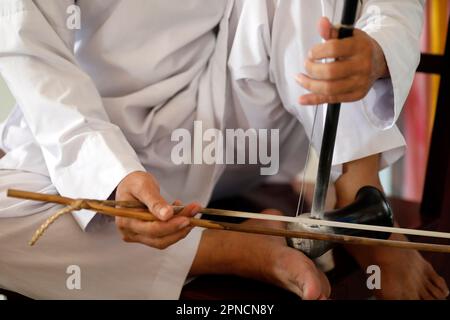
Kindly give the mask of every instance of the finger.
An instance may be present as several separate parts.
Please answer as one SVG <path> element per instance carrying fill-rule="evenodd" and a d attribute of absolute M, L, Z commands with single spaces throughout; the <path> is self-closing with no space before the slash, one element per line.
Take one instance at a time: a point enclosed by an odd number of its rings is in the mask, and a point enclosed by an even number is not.
<path fill-rule="evenodd" d="M 122 217 L 115 217 L 115 222 L 116 226 L 123 234 L 130 233 L 129 228 L 130 221 L 134 219 L 132 219 Z"/>
<path fill-rule="evenodd" d="M 193 217 L 199 213 L 202 207 L 201 205 L 195 202 L 185 206 L 178 214 L 177 212 L 177 216 L 180 216 Z"/>
<path fill-rule="evenodd" d="M 326 17 L 321 17 L 319 20 L 318 24 L 318 28 L 320 36 L 325 40 L 327 40 L 334 39 L 338 37 L 338 30 L 331 24 L 330 20 Z"/>
<path fill-rule="evenodd" d="M 126 228 L 121 227 L 124 226 L 126 222 L 125 221 L 126 218 L 117 217 L 116 216 L 115 221 L 116 226 L 120 233 L 122 237 L 122 240 L 126 242 L 130 242 L 130 239 L 138 234 Z"/>
<path fill-rule="evenodd" d="M 132 241 L 144 244 L 157 249 L 163 250 L 183 239 L 192 231 L 193 227 L 189 227 L 182 230 L 172 235 L 161 238 L 152 238 L 146 237 L 142 235 L 138 235 L 132 238 Z"/>
<path fill-rule="evenodd" d="M 134 233 L 150 238 L 160 238 L 165 237 L 169 235 L 174 234 L 186 228 L 190 225 L 190 220 L 186 217 L 176 217 L 166 222 L 160 221 L 150 222 L 133 219 L 125 219 L 124 221 L 120 221 L 118 225 L 119 229 L 125 233 Z"/>
<path fill-rule="evenodd" d="M 178 216 L 182 216 L 193 217 L 198 214 L 198 213 L 201 209 L 201 205 L 197 203 L 193 203 L 183 207 L 180 211 L 175 214 Z M 177 200 L 172 204 L 175 206 L 180 207 L 182 206 L 182 202 L 178 200 Z"/>
<path fill-rule="evenodd" d="M 356 54 L 357 52 L 355 49 L 355 38 L 348 38 L 346 39 L 335 39 L 327 41 L 327 42 L 315 45 L 308 53 L 308 58 L 312 60 L 333 59 L 341 59 L 348 58 Z"/>
<path fill-rule="evenodd" d="M 312 93 L 325 95 L 332 96 L 345 94 L 353 92 L 359 89 L 361 83 L 357 81 L 358 77 L 352 77 L 339 80 L 316 80 L 309 77 L 303 74 L 299 74 L 297 78 L 297 82 L 303 87 Z"/>
<path fill-rule="evenodd" d="M 318 80 L 338 80 L 347 78 L 351 76 L 361 74 L 364 70 L 360 63 L 357 63 L 353 60 L 342 60 L 334 62 L 329 63 L 325 63 L 315 62 L 313 60 L 307 59 L 305 62 L 305 68 L 308 75 L 312 78 Z"/>
<path fill-rule="evenodd" d="M 310 94 L 304 95 L 299 98 L 299 104 L 306 106 L 326 104 L 332 104 L 341 103 L 354 102 L 363 99 L 366 93 L 360 92 L 352 92 L 354 93 L 342 94 L 344 95 L 330 96 L 326 95 Z"/>
<path fill-rule="evenodd" d="M 126 242 L 129 242 L 129 238 L 130 239 L 138 234 L 127 229 L 123 229 L 118 226 L 116 222 L 117 229 L 119 230 L 119 231 L 122 237 L 122 240 Z"/>

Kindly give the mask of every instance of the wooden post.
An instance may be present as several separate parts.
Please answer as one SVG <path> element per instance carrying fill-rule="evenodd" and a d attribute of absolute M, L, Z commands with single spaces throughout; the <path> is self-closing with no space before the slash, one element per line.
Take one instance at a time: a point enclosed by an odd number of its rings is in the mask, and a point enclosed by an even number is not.
<path fill-rule="evenodd" d="M 434 73 L 432 72 L 440 70 L 441 79 L 436 112 L 429 154 L 426 177 L 421 208 L 421 213 L 425 216 L 438 217 L 446 214 L 450 215 L 450 204 L 444 205 L 445 200 L 450 197 L 450 98 L 449 90 L 450 86 L 450 51 L 449 28 L 447 31 L 447 40 L 445 52 L 443 58 L 437 57 L 436 61 L 439 67 L 433 66 L 429 59 L 425 59 L 419 68 L 419 71 Z M 430 58 L 430 54 L 425 56 Z"/>

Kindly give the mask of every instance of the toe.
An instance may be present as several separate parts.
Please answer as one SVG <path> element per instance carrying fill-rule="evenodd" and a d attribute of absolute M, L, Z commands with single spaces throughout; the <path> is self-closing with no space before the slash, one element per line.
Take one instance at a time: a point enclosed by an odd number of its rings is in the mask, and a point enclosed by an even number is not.
<path fill-rule="evenodd" d="M 428 293 L 432 296 L 433 300 L 439 300 L 444 298 L 443 295 L 442 291 L 430 281 L 429 281 L 426 286 L 426 289 Z"/>
<path fill-rule="evenodd" d="M 276 262 L 273 273 L 276 282 L 283 287 L 293 292 L 303 299 L 306 300 L 317 300 L 321 295 L 325 294 L 322 289 L 322 280 L 319 272 L 313 262 L 301 253 L 299 251 L 286 247 L 285 249 L 277 252 Z"/>
<path fill-rule="evenodd" d="M 430 292 L 432 292 L 433 296 L 437 299 L 444 299 L 448 297 L 449 293 L 445 280 L 441 277 L 437 276 L 430 279 L 427 287 Z"/>
<path fill-rule="evenodd" d="M 435 289 L 433 292 L 435 291 L 439 293 L 436 296 L 437 299 L 444 299 L 448 297 L 449 295 L 449 289 L 445 280 L 440 276 L 439 276 L 431 265 L 429 265 L 428 274 L 429 282 L 427 287 Z"/>
<path fill-rule="evenodd" d="M 436 300 L 435 294 L 437 293 L 435 292 L 433 292 L 433 288 L 430 288 L 429 285 L 424 285 L 422 289 L 420 290 L 419 295 L 421 300 Z"/>
<path fill-rule="evenodd" d="M 320 281 L 317 276 L 314 276 L 310 275 L 305 277 L 304 276 L 302 290 L 302 298 L 305 300 L 317 300 L 324 295 L 322 291 L 322 286 Z"/>
<path fill-rule="evenodd" d="M 441 290 L 442 296 L 440 296 L 444 299 L 448 297 L 449 295 L 449 289 L 444 278 L 438 276 L 433 279 L 433 283 Z"/>
<path fill-rule="evenodd" d="M 302 272 L 297 275 L 294 282 L 295 282 L 301 297 L 304 300 L 318 300 L 324 297 L 329 297 L 329 284 L 328 280 L 324 274 L 320 271 L 316 269 L 315 265 L 312 263 L 310 264 L 304 264 Z"/>
<path fill-rule="evenodd" d="M 303 286 L 302 291 L 304 300 L 319 300 L 328 299 L 330 295 L 330 291 L 331 291 L 329 282 L 325 274 L 314 267 L 314 269 L 309 270 L 308 273 L 303 275 Z"/>
<path fill-rule="evenodd" d="M 324 296 L 325 299 L 327 299 L 330 297 L 331 293 L 331 286 L 329 281 L 325 274 L 323 272 L 319 271 L 320 272 L 320 276 L 322 288 L 322 292 Z"/>

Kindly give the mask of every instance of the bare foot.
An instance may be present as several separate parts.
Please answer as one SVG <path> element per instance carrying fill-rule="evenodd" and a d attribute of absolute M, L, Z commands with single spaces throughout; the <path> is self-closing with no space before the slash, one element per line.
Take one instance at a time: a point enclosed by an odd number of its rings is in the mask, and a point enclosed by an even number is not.
<path fill-rule="evenodd" d="M 276 237 L 265 237 L 267 242 L 270 260 L 268 262 L 269 270 L 269 281 L 293 292 L 305 300 L 310 300 L 327 299 L 331 293 L 330 285 L 327 278 L 323 272 L 318 269 L 312 261 L 299 251 L 288 247 L 284 238 Z M 267 227 L 276 228 L 286 228 L 285 223 L 265 221 L 249 221 L 248 224 L 263 225 Z M 275 210 L 265 210 L 263 214 L 281 215 L 281 213 Z"/>
<path fill-rule="evenodd" d="M 331 291 L 328 280 L 324 273 L 318 269 L 311 260 L 298 251 L 287 247 L 281 248 L 273 248 L 278 251 L 273 255 L 273 264 L 269 274 L 269 281 L 294 293 L 305 300 L 321 300 L 328 299 Z"/>
<path fill-rule="evenodd" d="M 288 247 L 284 238 L 224 231 L 206 230 L 203 234 L 198 251 L 191 270 L 191 275 L 208 274 L 232 274 L 267 282 L 281 287 L 293 292 L 305 300 L 327 299 L 330 294 L 330 286 L 327 278 L 314 264 L 311 260 L 297 250 Z M 244 224 L 276 228 L 285 228 L 284 223 L 264 221 L 249 221 Z M 263 213 L 279 214 L 277 211 L 268 210 Z"/>
<path fill-rule="evenodd" d="M 374 264 L 379 266 L 381 270 L 381 290 L 376 290 L 375 294 L 377 298 L 389 300 L 433 300 L 446 299 L 449 294 L 449 289 L 444 279 L 438 275 L 430 263 L 425 260 L 418 251 L 387 248 L 363 248 L 354 246 L 348 249 L 364 268 Z M 403 235 L 393 235 L 390 239 L 397 240 L 408 240 Z"/>

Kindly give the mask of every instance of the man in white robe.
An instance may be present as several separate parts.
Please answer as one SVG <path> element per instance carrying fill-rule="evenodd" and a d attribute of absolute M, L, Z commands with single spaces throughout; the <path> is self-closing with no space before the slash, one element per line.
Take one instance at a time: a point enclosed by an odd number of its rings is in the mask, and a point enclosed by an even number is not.
<path fill-rule="evenodd" d="M 221 130 L 238 127 L 281 128 L 281 172 L 274 180 L 291 179 L 303 166 L 309 137 L 316 146 L 320 138 L 311 137 L 314 107 L 300 109 L 296 101 L 303 92 L 293 76 L 301 71 L 306 52 L 320 40 L 314 26 L 321 15 L 333 16 L 334 1 L 267 1 L 188 0 L 175 4 L 165 1 L 125 0 L 1 0 L 0 10 L 0 72 L 19 103 L 0 129 L 0 146 L 7 154 L 0 161 L 0 286 L 36 298 L 126 298 L 177 299 L 187 275 L 225 272 L 267 280 L 285 287 L 305 298 L 327 298 L 330 288 L 323 275 L 302 255 L 289 248 L 279 239 L 205 231 L 188 227 L 185 217 L 171 218 L 172 213 L 167 204 L 177 200 L 186 203 L 197 201 L 205 207 L 214 192 L 223 196 L 264 180 L 251 165 L 226 167 L 222 164 L 174 165 L 170 154 L 175 144 L 170 137 L 174 129 L 183 128 L 193 132 L 193 121 L 201 121 L 204 127 Z M 385 54 L 392 78 L 376 82 L 366 99 L 344 108 L 338 137 L 335 180 L 339 177 L 341 164 L 381 153 L 381 166 L 389 165 L 401 155 L 404 142 L 394 123 L 409 91 L 418 57 L 417 42 L 421 27 L 422 1 L 365 1 L 358 25 L 378 41 Z M 137 221 L 117 221 L 125 240 L 148 245 L 124 243 L 111 220 L 85 211 L 64 217 L 53 226 L 35 248 L 27 248 L 27 240 L 35 228 L 58 208 L 54 205 L 7 199 L 4 192 L 9 188 L 60 194 L 71 197 L 105 199 L 116 193 L 116 199 L 140 199 L 163 221 L 145 225 Z M 81 289 L 73 290 L 67 287 L 67 270 L 73 264 L 81 269 Z M 369 3 L 381 7 L 381 28 L 370 20 Z M 75 4 L 79 6 L 81 15 L 80 30 L 67 22 L 78 14 Z M 182 215 L 195 215 L 199 206 L 191 203 Z M 259 265 L 270 266 L 269 270 L 257 275 Z M 246 44 L 245 34 L 256 35 L 262 34 Z M 246 252 L 261 252 L 261 257 L 246 257 Z M 245 101 L 253 91 L 259 95 L 256 100 Z M 260 9 L 252 16 L 251 9 Z M 400 45 L 397 36 L 406 42 Z"/>

